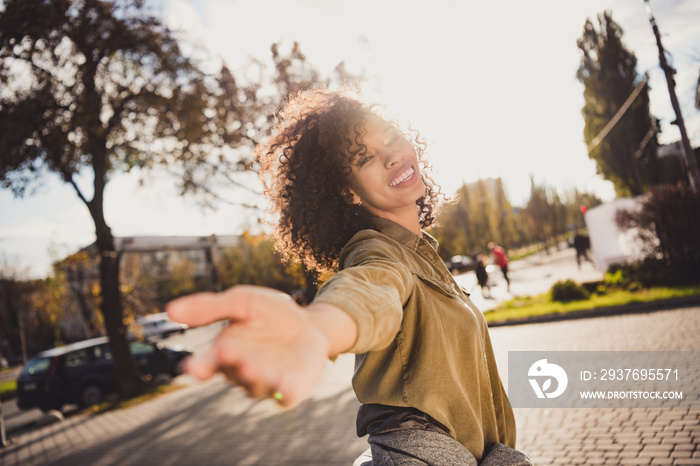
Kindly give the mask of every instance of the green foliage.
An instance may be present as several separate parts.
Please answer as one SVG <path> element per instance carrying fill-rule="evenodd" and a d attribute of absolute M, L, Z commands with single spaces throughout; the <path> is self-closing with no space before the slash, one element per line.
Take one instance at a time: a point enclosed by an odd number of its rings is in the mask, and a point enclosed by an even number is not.
<path fill-rule="evenodd" d="M 700 296 L 700 284 L 695 286 L 667 288 L 660 287 L 640 290 L 632 292 L 625 290 L 613 290 L 601 295 L 592 295 L 590 299 L 583 301 L 574 301 L 566 303 L 550 301 L 550 293 L 524 298 L 517 298 L 499 305 L 496 309 L 485 313 L 485 317 L 488 322 L 496 322 L 540 316 L 596 309 L 598 312 L 608 307 L 617 307 L 632 303 L 649 302 L 693 296 Z"/>
<path fill-rule="evenodd" d="M 604 282 L 605 286 L 619 287 L 623 287 L 627 285 L 630 280 L 629 273 L 629 269 L 621 266 L 611 266 L 606 273 L 604 277 Z"/>
<path fill-rule="evenodd" d="M 581 205 L 591 208 L 601 204 L 601 200 L 595 196 L 575 190 L 561 194 L 552 188 L 541 185 L 536 185 L 533 178 L 530 198 L 525 209 L 513 208 L 506 195 L 500 179 L 489 179 L 463 185 L 458 191 L 456 201 L 444 207 L 439 213 L 438 224 L 431 232 L 440 243 L 440 256 L 446 260 L 455 255 L 471 254 L 480 249 L 485 250 L 487 242 L 494 240 L 510 250 L 531 246 L 535 243 L 543 243 L 550 239 L 559 239 L 562 235 L 567 234 L 571 226 L 583 227 L 583 218 L 580 212 Z"/>
<path fill-rule="evenodd" d="M 599 286 L 603 291 L 609 289 L 622 289 L 630 291 L 639 291 L 645 288 L 645 285 L 639 281 L 640 277 L 638 267 L 627 265 L 613 264 L 609 268 L 604 277 L 603 283 Z"/>
<path fill-rule="evenodd" d="M 296 43 L 289 55 L 279 53 L 277 45 L 272 48 L 273 72 L 247 86 L 241 86 L 224 64 L 219 71 L 212 73 L 182 51 L 176 34 L 150 13 L 142 0 L 107 1 L 103 0 L 79 1 L 5 0 L 0 11 L 0 82 L 3 90 L 0 94 L 0 186 L 22 197 L 47 172 L 54 172 L 74 188 L 79 199 L 87 206 L 95 225 L 97 247 L 102 258 L 99 262 L 100 283 L 92 287 L 110 338 L 118 372 L 119 393 L 125 397 L 136 393 L 141 382 L 125 341 L 125 319 L 114 240 L 104 212 L 105 186 L 116 172 L 138 169 L 142 173 L 159 166 L 179 175 L 181 193 L 198 193 L 205 204 L 221 199 L 216 190 L 233 186 L 255 192 L 255 163 L 249 156 L 260 135 L 266 130 L 279 101 L 286 93 L 317 85 L 318 76 L 308 64 Z M 92 174 L 91 199 L 74 180 L 77 174 Z M 180 279 L 168 291 L 178 294 L 194 290 L 192 280 Z M 88 301 L 78 303 L 82 310 L 90 309 Z M 127 300 L 127 312 L 136 302 Z M 74 295 L 79 299 L 84 296 L 84 289 Z M 131 283 L 123 288 L 135 290 Z"/>
<path fill-rule="evenodd" d="M 100 305 L 116 362 L 121 395 L 133 394 L 140 381 L 126 343 L 118 266 L 113 235 L 106 220 L 104 199 L 106 185 L 116 172 L 138 169 L 143 173 L 158 166 L 178 175 L 181 193 L 200 193 L 205 204 L 220 199 L 218 188 L 236 186 L 257 193 L 248 181 L 257 180 L 250 154 L 262 132 L 266 130 L 279 101 L 288 92 L 316 85 L 317 77 L 296 44 L 288 57 L 273 46 L 273 75 L 241 87 L 225 64 L 215 73 L 182 51 L 178 36 L 153 15 L 142 0 L 107 1 L 103 0 L 5 0 L 0 11 L 0 82 L 4 91 L 0 95 L 0 155 L 0 187 L 12 190 L 16 196 L 23 196 L 49 170 L 74 188 L 79 199 L 86 205 L 95 224 L 96 242 L 100 255 Z M 76 174 L 92 174 L 91 199 L 75 181 Z"/>
<path fill-rule="evenodd" d="M 215 173 L 229 176 L 240 169 L 239 159 L 229 148 L 252 145 L 250 134 L 259 115 L 249 111 L 260 104 L 252 93 L 238 87 L 232 75 L 224 65 L 216 75 L 205 72 L 198 63 L 183 53 L 175 35 L 138 0 L 121 2 L 99 1 L 74 1 L 7 0 L 0 16 L 0 51 L 5 65 L 0 70 L 2 81 L 8 84 L 0 99 L 0 125 L 8 137 L 0 139 L 0 152 L 4 154 L 0 168 L 0 183 L 19 195 L 43 173 L 38 167 L 58 173 L 68 183 L 84 168 L 93 172 L 96 192 L 90 201 L 78 190 L 79 196 L 88 203 L 94 217 L 100 208 L 102 190 L 109 173 L 136 168 L 149 169 L 159 165 L 179 165 L 182 192 L 197 191 L 211 192 Z"/>
<path fill-rule="evenodd" d="M 158 299 L 164 304 L 172 299 L 199 291 L 203 291 L 207 288 L 198 283 L 196 279 L 196 271 L 197 265 L 192 261 L 187 258 L 182 258 L 173 264 L 168 273 L 167 279 L 159 281 L 158 285 Z"/>
<path fill-rule="evenodd" d="M 62 310 L 58 307 L 63 301 L 65 293 L 61 292 L 54 287 L 50 280 L 38 280 L 4 279 L 0 276 L 0 341 L 5 341 L 12 356 L 22 356 L 24 348 L 29 355 L 51 347 L 60 339 L 60 330 L 57 324 L 58 317 L 62 314 Z"/>
<path fill-rule="evenodd" d="M 253 235 L 245 232 L 241 237 L 242 241 L 240 246 L 223 250 L 223 258 L 217 266 L 221 277 L 223 286 L 227 287 L 238 284 L 248 284 L 266 286 L 290 293 L 295 290 L 306 286 L 305 278 L 302 268 L 299 264 L 285 264 L 281 262 L 280 255 L 275 251 L 272 239 L 264 235 Z"/>
<path fill-rule="evenodd" d="M 607 11 L 598 16 L 598 29 L 589 18 L 585 23 L 582 36 L 577 43 L 582 55 L 577 77 L 584 86 L 585 103 L 582 112 L 585 121 L 584 139 L 587 144 L 591 143 L 613 118 L 641 80 L 636 72 L 637 58 L 625 46 L 622 41 L 623 30 L 612 18 L 612 14 Z M 649 108 L 649 85 L 645 84 L 641 92 L 621 118 L 597 147 L 593 148 L 589 155 L 596 163 L 599 173 L 614 184 L 617 194 L 622 197 L 641 194 L 660 181 L 661 172 L 658 160 L 656 138 L 652 137 L 650 143 L 640 148 L 640 142 L 655 131 L 655 122 L 651 116 Z"/>
<path fill-rule="evenodd" d="M 552 301 L 563 302 L 578 301 L 590 299 L 590 293 L 583 287 L 572 280 L 568 279 L 569 280 L 556 282 L 552 287 L 550 291 Z"/>

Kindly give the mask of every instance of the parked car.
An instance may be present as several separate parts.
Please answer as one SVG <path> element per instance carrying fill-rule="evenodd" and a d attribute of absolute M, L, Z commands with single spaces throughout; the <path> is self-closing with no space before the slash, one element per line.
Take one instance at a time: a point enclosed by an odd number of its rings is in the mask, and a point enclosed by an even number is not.
<path fill-rule="evenodd" d="M 114 364 L 108 338 L 99 337 L 47 350 L 30 359 L 24 367 L 17 380 L 17 406 L 21 409 L 39 408 L 45 411 L 51 409 L 60 409 L 67 404 L 76 404 L 82 407 L 88 407 L 101 402 L 106 395 L 117 391 L 117 382 Z M 182 373 L 184 358 L 192 354 L 192 350 L 182 345 L 169 345 L 139 341 L 130 341 L 129 345 L 140 373 L 146 380 L 163 383 Z"/>
<path fill-rule="evenodd" d="M 176 333 L 183 333 L 188 329 L 187 325 L 176 322 L 172 320 L 164 312 L 162 313 L 150 314 L 136 319 L 136 332 L 134 333 L 140 334 L 145 338 L 150 338 L 157 337 L 164 338 Z"/>
<path fill-rule="evenodd" d="M 458 273 L 474 270 L 475 266 L 474 260 L 470 257 L 466 255 L 454 255 L 447 264 L 446 264 L 451 273 L 459 272 Z"/>

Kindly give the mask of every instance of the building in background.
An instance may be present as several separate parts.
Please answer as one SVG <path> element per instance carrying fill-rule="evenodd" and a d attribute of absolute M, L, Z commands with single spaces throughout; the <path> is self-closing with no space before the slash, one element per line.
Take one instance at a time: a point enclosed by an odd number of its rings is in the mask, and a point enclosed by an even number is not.
<path fill-rule="evenodd" d="M 221 249 L 239 246 L 240 236 L 212 236 L 149 236 L 115 237 L 115 245 L 120 265 L 120 278 L 125 316 L 130 319 L 155 312 L 160 312 L 165 301 L 182 294 L 194 291 L 219 291 L 220 283 L 216 267 Z M 58 323 L 65 339 L 70 342 L 105 334 L 99 311 L 99 264 L 97 247 L 94 243 L 54 264 L 55 269 L 63 275 L 68 296 L 64 314 Z"/>

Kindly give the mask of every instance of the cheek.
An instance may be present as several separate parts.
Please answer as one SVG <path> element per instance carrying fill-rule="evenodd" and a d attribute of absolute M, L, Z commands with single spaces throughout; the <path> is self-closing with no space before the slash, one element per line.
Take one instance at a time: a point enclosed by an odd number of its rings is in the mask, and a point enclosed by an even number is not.
<path fill-rule="evenodd" d="M 358 194 L 363 195 L 368 192 L 368 186 L 370 185 L 365 174 L 356 174 L 352 179 L 349 184 L 351 190 Z"/>

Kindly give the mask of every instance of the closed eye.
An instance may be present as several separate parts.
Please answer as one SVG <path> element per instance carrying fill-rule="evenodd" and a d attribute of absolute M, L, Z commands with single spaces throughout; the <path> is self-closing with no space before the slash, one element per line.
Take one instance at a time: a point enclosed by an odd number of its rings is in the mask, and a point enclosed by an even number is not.
<path fill-rule="evenodd" d="M 363 156 L 358 162 L 358 166 L 362 166 L 369 162 L 374 156 L 368 155 L 367 156 Z"/>

